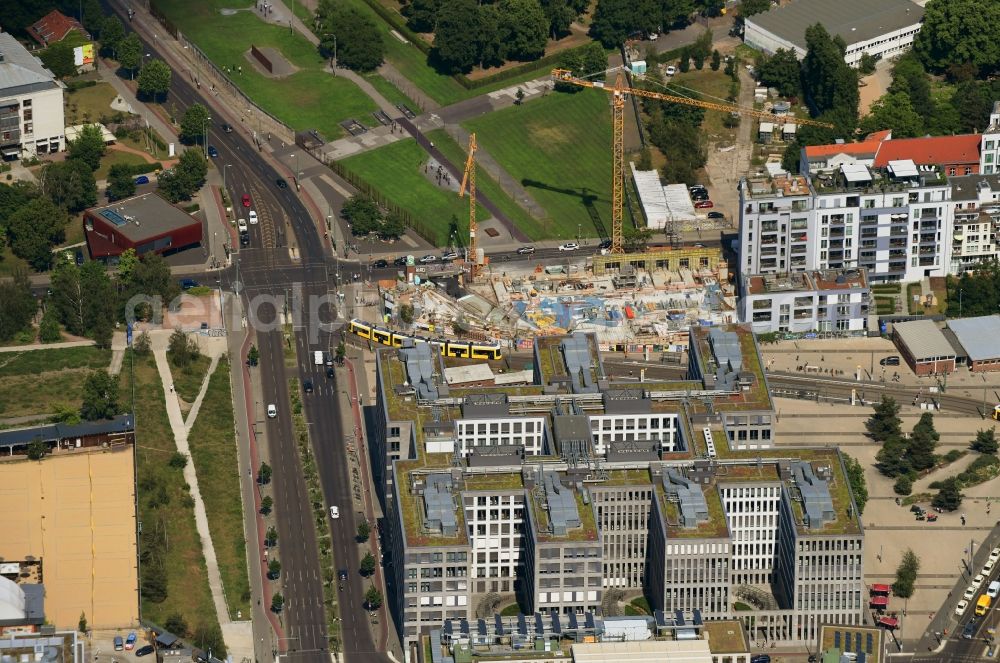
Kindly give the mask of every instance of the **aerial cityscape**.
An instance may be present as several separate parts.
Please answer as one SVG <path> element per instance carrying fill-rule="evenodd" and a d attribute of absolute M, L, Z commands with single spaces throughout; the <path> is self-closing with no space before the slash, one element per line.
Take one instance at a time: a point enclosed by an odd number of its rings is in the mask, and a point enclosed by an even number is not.
<path fill-rule="evenodd" d="M 376 663 L 976 663 L 1000 653 L 1000 266 L 1000 2 L 987 0 L 257 0 L 11 0 L 0 3 L 0 501 L 0 663 Z"/>

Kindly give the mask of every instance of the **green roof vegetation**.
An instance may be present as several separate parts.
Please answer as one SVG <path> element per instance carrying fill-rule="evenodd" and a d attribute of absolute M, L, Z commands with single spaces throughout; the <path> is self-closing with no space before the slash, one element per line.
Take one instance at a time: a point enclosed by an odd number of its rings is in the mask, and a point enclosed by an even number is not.
<path fill-rule="evenodd" d="M 731 620 L 707 621 L 703 624 L 702 631 L 708 634 L 709 647 L 712 654 L 738 653 L 749 651 L 750 647 L 745 629 L 740 621 L 735 619 Z"/>
<path fill-rule="evenodd" d="M 456 505 L 455 512 L 457 523 L 456 535 L 451 536 L 427 531 L 424 522 L 423 506 L 421 502 L 421 497 L 410 490 L 411 483 L 409 473 L 414 470 L 420 469 L 422 464 L 418 461 L 406 461 L 396 463 L 398 492 L 399 497 L 397 509 L 402 516 L 408 546 L 413 547 L 459 545 L 467 544 L 466 526 L 464 518 L 464 509 Z"/>
<path fill-rule="evenodd" d="M 820 652 L 827 652 L 835 647 L 835 633 L 848 633 L 852 639 L 855 633 L 861 634 L 864 641 L 867 634 L 871 634 L 876 644 L 883 636 L 881 629 L 871 627 L 836 625 L 823 625 L 821 633 L 821 641 Z M 872 653 L 866 654 L 866 661 L 870 663 L 878 663 L 881 659 L 879 654 L 882 648 L 876 645 L 872 647 Z M 845 641 L 846 637 L 842 635 L 836 641 Z"/>
<path fill-rule="evenodd" d="M 596 485 L 599 486 L 607 486 L 638 485 L 652 483 L 651 475 L 648 469 L 628 469 L 626 470 L 613 470 L 609 472 L 608 479 Z"/>
<path fill-rule="evenodd" d="M 465 490 L 509 490 L 524 489 L 523 478 L 521 472 L 506 472 L 500 473 L 465 475 Z"/>
<path fill-rule="evenodd" d="M 580 541 L 595 541 L 599 538 L 592 504 L 585 504 L 580 492 L 573 489 L 581 522 L 581 526 L 577 528 L 569 528 L 566 535 L 554 535 L 549 530 L 549 524 L 548 513 L 533 495 L 530 501 L 535 518 L 538 538 L 542 542 L 559 540 Z"/>
<path fill-rule="evenodd" d="M 664 509 L 664 514 L 667 527 L 667 538 L 706 539 L 728 538 L 728 525 L 718 492 L 714 486 L 704 489 L 704 494 L 709 516 L 707 520 L 692 528 L 686 528 L 679 525 L 680 513 L 677 503 L 668 500 L 662 483 L 657 483 L 657 494 Z"/>

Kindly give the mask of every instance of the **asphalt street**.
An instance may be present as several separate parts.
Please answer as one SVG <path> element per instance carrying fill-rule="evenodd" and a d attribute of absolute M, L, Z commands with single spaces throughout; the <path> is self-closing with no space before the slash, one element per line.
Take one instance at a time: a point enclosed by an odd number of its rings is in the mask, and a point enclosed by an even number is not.
<path fill-rule="evenodd" d="M 320 334 L 310 340 L 309 331 L 317 319 L 332 320 L 335 313 L 330 306 L 312 312 L 307 305 L 295 323 L 296 370 L 286 369 L 281 328 L 264 332 L 259 324 L 256 340 L 261 356 L 257 373 L 264 400 L 257 408 L 269 449 L 279 543 L 275 551 L 282 563 L 280 589 L 286 601 L 281 616 L 285 640 L 274 644 L 283 657 L 305 662 L 328 663 L 330 650 L 323 604 L 323 574 L 317 548 L 317 536 L 332 536 L 336 566 L 358 569 L 357 548 L 352 538 L 357 526 L 352 508 L 343 510 L 338 521 L 326 519 L 327 529 L 317 533 L 296 446 L 289 407 L 288 380 L 314 376 L 311 350 L 331 347 L 330 333 Z M 302 201 L 291 187 L 279 188 L 276 180 L 292 178 L 276 170 L 243 132 L 222 132 L 222 123 L 237 124 L 179 74 L 172 78 L 170 98 L 180 111 L 198 101 L 208 106 L 213 117 L 208 142 L 219 150 L 213 164 L 224 172 L 227 189 L 241 217 L 249 219 L 249 209 L 242 209 L 242 195 L 248 194 L 260 221 L 250 227 L 250 244 L 234 256 L 235 267 L 222 274 L 223 282 L 246 296 L 244 310 L 267 326 L 291 297 L 305 301 L 328 294 L 330 267 L 321 238 Z M 326 505 L 350 502 L 344 491 L 350 486 L 338 405 L 331 385 L 307 397 L 306 413 Z M 389 659 L 377 651 L 367 624 L 364 628 L 348 628 L 341 646 L 347 660 L 380 663 Z M 362 607 L 366 585 L 355 573 L 339 595 L 345 627 L 368 618 Z M 145 52 L 171 62 L 171 53 L 158 49 L 158 40 L 147 41 L 142 30 Z M 293 239 L 288 233 L 293 233 L 300 260 L 292 261 L 287 248 Z M 267 403 L 277 404 L 278 416 L 270 419 L 262 414 Z M 204 275 L 205 282 L 215 282 L 217 273 Z M 345 270 L 358 267 L 357 262 L 346 265 Z M 255 628 L 266 622 L 255 618 Z M 251 559 L 262 551 L 250 550 Z M 264 634 L 255 632 L 256 641 Z"/>

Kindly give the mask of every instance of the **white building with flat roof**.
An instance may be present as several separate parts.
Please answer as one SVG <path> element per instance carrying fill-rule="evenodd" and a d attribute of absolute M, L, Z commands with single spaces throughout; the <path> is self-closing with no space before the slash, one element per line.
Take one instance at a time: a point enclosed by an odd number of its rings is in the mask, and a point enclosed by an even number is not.
<path fill-rule="evenodd" d="M 0 155 L 5 159 L 31 157 L 41 154 L 61 152 L 65 149 L 65 122 L 63 100 L 65 86 L 12 36 L 7 33 L 0 32 Z"/>

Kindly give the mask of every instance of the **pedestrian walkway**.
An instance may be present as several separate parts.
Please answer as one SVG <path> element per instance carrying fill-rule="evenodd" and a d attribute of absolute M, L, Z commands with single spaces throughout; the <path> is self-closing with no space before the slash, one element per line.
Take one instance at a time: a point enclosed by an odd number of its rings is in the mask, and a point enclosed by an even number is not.
<path fill-rule="evenodd" d="M 102 80 L 112 85 L 118 95 L 122 97 L 125 102 L 130 105 L 136 115 L 140 116 L 146 123 L 156 131 L 163 140 L 179 146 L 180 141 L 175 130 L 144 104 L 138 101 L 135 95 L 126 83 L 99 58 L 97 62 L 98 72 Z"/>
<path fill-rule="evenodd" d="M 38 343 L 22 345 L 6 346 L 0 346 L 0 353 L 20 352 L 66 348 L 92 346 L 96 344 L 91 340 L 79 340 L 77 341 L 70 341 L 51 343 Z"/>

